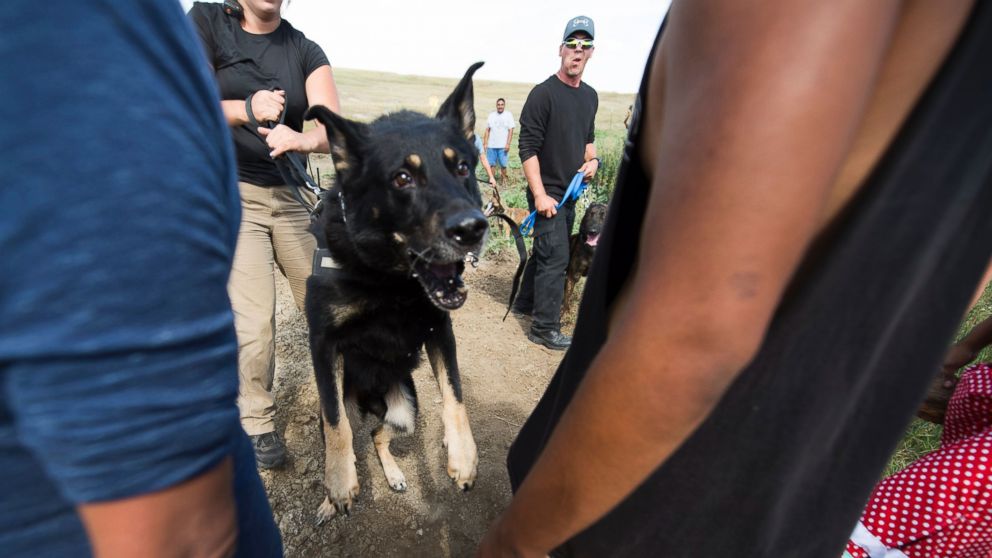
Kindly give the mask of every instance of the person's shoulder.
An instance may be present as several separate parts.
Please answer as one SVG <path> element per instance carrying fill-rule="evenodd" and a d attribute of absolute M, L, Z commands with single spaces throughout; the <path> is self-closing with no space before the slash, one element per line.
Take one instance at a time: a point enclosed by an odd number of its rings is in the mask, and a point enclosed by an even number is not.
<path fill-rule="evenodd" d="M 307 65 L 312 63 L 314 65 L 306 70 L 307 75 L 318 66 L 324 64 L 329 64 L 326 54 L 321 46 L 314 41 L 306 37 L 304 33 L 296 28 L 287 20 L 283 19 L 281 24 L 280 29 L 289 44 L 293 45 L 293 50 L 300 55 Z"/>
<path fill-rule="evenodd" d="M 194 20 L 213 22 L 217 20 L 221 16 L 227 16 L 223 11 L 223 5 L 215 2 L 194 2 L 187 15 Z"/>
<path fill-rule="evenodd" d="M 556 85 L 561 84 L 561 82 L 556 75 L 553 74 L 547 78 L 547 79 L 540 83 L 535 86 L 535 90 L 539 88 L 545 90 L 549 90 L 555 87 Z"/>
<path fill-rule="evenodd" d="M 532 89 L 528 97 L 529 98 L 550 96 L 555 86 L 556 76 L 552 75 L 546 80 L 535 85 Z"/>
<path fill-rule="evenodd" d="M 281 23 L 281 28 L 283 33 L 294 41 L 302 45 L 311 45 L 319 47 L 315 42 L 306 37 L 306 35 L 301 31 L 297 29 L 287 20 L 283 19 Z"/>
<path fill-rule="evenodd" d="M 287 20 L 283 19 L 280 24 L 280 31 L 287 36 L 292 38 L 295 40 L 307 40 L 305 34 L 301 31 L 297 29 Z"/>
<path fill-rule="evenodd" d="M 190 14 L 197 13 L 209 13 L 216 10 L 222 5 L 215 2 L 193 2 L 193 3 L 188 13 Z"/>
<path fill-rule="evenodd" d="M 587 94 L 598 97 L 598 93 L 595 88 L 594 88 L 584 81 L 580 81 L 580 89 Z"/>

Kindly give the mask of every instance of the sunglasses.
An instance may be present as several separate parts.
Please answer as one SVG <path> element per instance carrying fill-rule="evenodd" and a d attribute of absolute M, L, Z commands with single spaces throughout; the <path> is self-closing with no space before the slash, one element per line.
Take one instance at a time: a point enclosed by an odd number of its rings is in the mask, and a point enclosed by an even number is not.
<path fill-rule="evenodd" d="M 569 39 L 561 43 L 566 47 L 570 49 L 576 49 L 580 46 L 585 49 L 590 49 L 594 47 L 594 41 L 591 39 Z"/>

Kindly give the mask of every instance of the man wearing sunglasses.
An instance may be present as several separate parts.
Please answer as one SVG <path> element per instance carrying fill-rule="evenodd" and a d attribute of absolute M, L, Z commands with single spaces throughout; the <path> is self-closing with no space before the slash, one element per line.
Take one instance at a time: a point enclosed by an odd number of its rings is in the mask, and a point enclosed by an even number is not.
<path fill-rule="evenodd" d="M 579 15 L 567 23 L 559 49 L 560 67 L 556 73 L 532 89 L 521 112 L 520 123 L 519 152 L 528 186 L 528 201 L 531 211 L 538 211 L 534 226 L 533 254 L 525 270 L 520 293 L 514 305 L 514 313 L 532 315 L 533 321 L 527 339 L 554 350 L 565 350 L 570 346 L 571 338 L 561 333 L 559 320 L 568 258 L 569 238 L 575 215 L 574 200 L 557 207 L 576 172 L 583 172 L 587 181 L 594 176 L 599 166 L 594 144 L 595 118 L 598 107 L 598 95 L 594 89 L 582 81 L 584 69 L 593 52 L 594 24 L 591 18 Z"/>

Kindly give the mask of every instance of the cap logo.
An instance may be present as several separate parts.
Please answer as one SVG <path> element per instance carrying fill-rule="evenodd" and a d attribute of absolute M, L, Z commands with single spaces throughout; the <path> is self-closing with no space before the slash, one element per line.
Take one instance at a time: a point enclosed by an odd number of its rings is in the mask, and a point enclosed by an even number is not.
<path fill-rule="evenodd" d="M 586 25 L 590 24 L 589 23 L 588 19 L 579 19 L 577 18 L 573 20 L 572 25 L 575 26 L 581 24 Z"/>

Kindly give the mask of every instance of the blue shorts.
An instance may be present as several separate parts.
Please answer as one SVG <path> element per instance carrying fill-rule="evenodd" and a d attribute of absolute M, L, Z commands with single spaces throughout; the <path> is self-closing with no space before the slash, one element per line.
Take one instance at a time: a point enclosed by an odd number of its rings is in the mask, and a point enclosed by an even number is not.
<path fill-rule="evenodd" d="M 486 156 L 490 165 L 497 165 L 508 169 L 508 150 L 504 148 L 488 148 L 486 151 Z"/>

